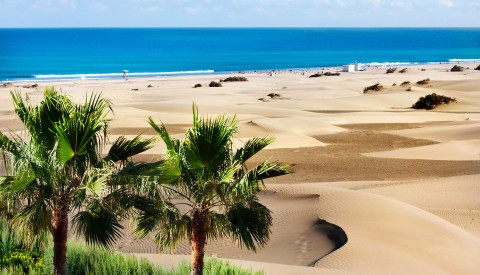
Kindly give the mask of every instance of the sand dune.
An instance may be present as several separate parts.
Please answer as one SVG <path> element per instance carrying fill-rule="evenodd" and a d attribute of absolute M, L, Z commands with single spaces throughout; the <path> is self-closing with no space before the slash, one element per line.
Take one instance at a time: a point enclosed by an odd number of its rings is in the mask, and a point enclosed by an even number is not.
<path fill-rule="evenodd" d="M 376 274 L 393 272 L 397 273 L 415 273 L 420 271 L 430 274 L 475 274 L 480 267 L 480 263 L 476 259 L 480 252 L 480 240 L 476 237 L 442 219 L 423 210 L 402 202 L 376 195 L 372 195 L 362 192 L 333 188 L 321 187 L 321 184 L 301 184 L 297 185 L 284 185 L 268 186 L 273 190 L 290 193 L 305 194 L 315 193 L 319 195 L 318 215 L 323 218 L 342 227 L 348 236 L 348 242 L 338 250 L 318 261 L 316 266 L 342 270 L 355 271 L 362 270 L 363 272 Z"/>
<path fill-rule="evenodd" d="M 363 155 L 371 157 L 393 158 L 402 159 L 419 159 L 442 160 L 480 160 L 480 139 L 474 139 L 476 140 L 458 141 L 452 141 L 439 144 L 404 149 L 400 149 L 392 151 L 381 152 L 365 153 Z"/>
<path fill-rule="evenodd" d="M 267 191 L 260 193 L 260 199 L 274 212 L 271 241 L 256 253 L 240 249 L 229 240 L 210 241 L 207 246 L 207 254 L 230 259 L 243 266 L 263 269 L 270 274 L 477 274 L 480 269 L 480 184 L 480 72 L 469 70 L 459 73 L 449 73 L 450 63 L 408 67 L 408 74 L 386 74 L 383 69 L 343 74 L 333 77 L 307 78 L 314 70 L 304 75 L 294 72 L 280 72 L 274 77 L 259 73 L 247 73 L 248 82 L 224 84 L 222 88 L 205 87 L 210 82 L 228 75 L 203 75 L 129 79 L 40 83 L 37 89 L 21 89 L 34 102 L 41 101 L 45 86 L 54 85 L 80 102 L 86 91 L 100 91 L 114 103 L 110 142 L 122 134 L 130 138 L 142 133 L 147 137 L 157 136 L 146 121 L 149 115 L 157 122 L 163 121 L 171 134 L 180 139 L 192 120 L 192 102 L 197 103 L 201 114 L 215 115 L 220 114 L 237 115 L 240 125 L 235 146 L 240 146 L 245 139 L 273 134 L 277 141 L 246 164 L 250 167 L 268 158 L 292 164 L 295 173 L 267 181 Z M 116 249 L 168 265 L 190 256 L 188 240 L 178 246 L 175 256 L 157 255 L 156 245 L 149 238 L 138 240 L 131 235 L 126 221 L 125 237 L 116 244 Z M 22 131 L 22 125 L 12 117 L 13 106 L 9 91 L 23 85 L 16 82 L 11 88 L 0 88 L 0 130 L 4 133 Z M 410 109 L 418 98 L 432 92 L 457 98 L 458 103 L 441 106 L 431 111 Z M 160 141 L 154 148 L 134 160 L 140 161 L 158 160 L 166 149 Z M 379 82 L 385 90 L 363 94 L 363 88 Z M 416 85 L 417 80 L 431 78 L 428 85 Z M 410 80 L 411 91 L 399 85 Z M 269 93 L 281 94 L 278 98 L 267 97 Z M 204 87 L 193 89 L 195 83 L 201 83 Z M 464 64 L 472 68 L 478 64 Z"/>

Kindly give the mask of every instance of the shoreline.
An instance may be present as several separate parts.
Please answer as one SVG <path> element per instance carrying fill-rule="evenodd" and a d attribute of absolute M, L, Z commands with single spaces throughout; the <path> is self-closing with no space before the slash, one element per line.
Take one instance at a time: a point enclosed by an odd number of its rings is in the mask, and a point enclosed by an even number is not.
<path fill-rule="evenodd" d="M 163 72 L 129 72 L 126 79 L 143 79 L 167 77 L 186 76 L 230 75 L 233 74 L 264 74 L 290 72 L 293 73 L 308 73 L 314 71 L 329 70 L 342 70 L 342 65 L 354 65 L 354 63 L 340 65 L 305 68 L 291 68 L 271 69 L 223 71 L 207 70 L 194 70 Z M 0 84 L 11 83 L 29 83 L 38 82 L 42 83 L 49 82 L 84 81 L 109 80 L 123 80 L 123 73 L 82 73 L 78 74 L 53 74 L 33 75 L 29 78 L 24 78 L 12 80 L 7 79 L 0 80 Z M 480 58 L 472 58 L 470 59 L 448 59 L 448 61 L 413 62 L 379 62 L 359 63 L 364 70 L 384 69 L 394 67 L 405 67 L 449 64 L 453 65 L 458 64 L 480 64 Z"/>

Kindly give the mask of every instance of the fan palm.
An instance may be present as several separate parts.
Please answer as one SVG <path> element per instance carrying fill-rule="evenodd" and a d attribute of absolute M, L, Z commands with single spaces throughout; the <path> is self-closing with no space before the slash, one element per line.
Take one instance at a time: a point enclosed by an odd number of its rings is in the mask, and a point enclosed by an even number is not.
<path fill-rule="evenodd" d="M 263 179 L 288 174 L 288 165 L 266 161 L 248 171 L 246 161 L 274 141 L 273 137 L 254 138 L 245 142 L 243 146 L 234 152 L 232 143 L 234 134 L 239 126 L 236 118 L 228 118 L 221 116 L 214 118 L 199 118 L 197 108 L 193 105 L 193 127 L 187 131 L 184 140 L 173 139 L 168 133 L 164 125 L 157 126 L 150 116 L 149 122 L 166 144 L 167 150 L 165 159 L 153 170 L 148 173 L 156 178 L 144 187 L 156 204 L 156 212 L 141 212 L 137 218 L 136 232 L 142 236 L 155 232 L 154 240 L 162 251 L 169 250 L 173 252 L 178 242 L 186 238 L 190 240 L 192 251 L 192 260 L 191 264 L 192 274 L 203 274 L 203 263 L 206 240 L 230 236 L 240 246 L 255 251 L 257 246 L 263 246 L 269 239 L 272 220 L 270 210 L 259 202 L 257 193 L 263 185 Z"/>
<path fill-rule="evenodd" d="M 0 177 L 0 200 L 1 214 L 7 217 L 13 226 L 22 231 L 24 236 L 45 236 L 45 241 L 50 233 L 53 237 L 54 245 L 54 274 L 66 274 L 66 248 L 69 220 L 69 214 L 73 215 L 72 223 L 78 234 L 82 234 L 87 242 L 110 246 L 119 235 L 121 227 L 119 219 L 126 215 L 132 206 L 142 208 L 145 212 L 148 204 L 134 191 L 133 185 L 137 182 L 136 172 L 147 164 L 136 164 L 128 161 L 133 156 L 150 148 L 154 139 L 143 140 L 138 136 L 132 140 L 121 137 L 116 140 L 106 156 L 102 158 L 100 150 L 107 140 L 107 133 L 109 122 L 106 116 L 111 110 L 110 102 L 96 93 L 85 99 L 84 104 L 76 104 L 68 96 L 60 94 L 52 87 L 45 90 L 43 101 L 33 106 L 28 99 L 23 99 L 19 92 L 11 93 L 14 104 L 14 111 L 25 126 L 26 134 L 22 136 L 13 133 L 11 139 L 0 132 L 0 148 L 3 154 L 5 175 Z"/>

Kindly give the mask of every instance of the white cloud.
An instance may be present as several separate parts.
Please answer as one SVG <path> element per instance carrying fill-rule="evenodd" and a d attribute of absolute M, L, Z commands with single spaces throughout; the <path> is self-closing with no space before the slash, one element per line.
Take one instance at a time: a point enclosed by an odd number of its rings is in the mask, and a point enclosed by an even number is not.
<path fill-rule="evenodd" d="M 192 7 L 189 7 L 185 8 L 185 11 L 192 14 L 198 13 L 200 10 L 200 8 L 198 7 L 194 8 Z"/>
<path fill-rule="evenodd" d="M 341 0 L 338 0 L 336 1 L 337 5 L 344 7 L 347 5 Z"/>
<path fill-rule="evenodd" d="M 453 2 L 450 0 L 441 0 L 440 3 L 445 6 L 449 7 L 453 7 Z"/>

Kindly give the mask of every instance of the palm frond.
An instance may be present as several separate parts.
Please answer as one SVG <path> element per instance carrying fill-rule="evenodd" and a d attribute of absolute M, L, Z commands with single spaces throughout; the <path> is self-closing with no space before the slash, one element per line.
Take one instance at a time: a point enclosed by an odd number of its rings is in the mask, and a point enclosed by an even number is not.
<path fill-rule="evenodd" d="M 81 211 L 74 215 L 72 219 L 72 224 L 77 234 L 84 237 L 87 243 L 92 244 L 100 244 L 106 247 L 112 246 L 116 239 L 117 239 L 122 235 L 121 230 L 123 227 L 115 214 L 104 208 L 98 203 L 92 202 L 85 211 Z"/>
<path fill-rule="evenodd" d="M 238 161 L 239 163 L 243 164 L 249 159 L 257 153 L 266 147 L 270 144 L 274 142 L 275 138 L 268 136 L 264 136 L 266 137 L 256 138 L 250 139 L 246 141 L 243 147 L 239 148 L 233 158 L 234 161 Z"/>
<path fill-rule="evenodd" d="M 131 140 L 126 139 L 124 136 L 120 136 L 114 143 L 110 149 L 106 158 L 106 159 L 114 162 L 121 161 L 126 161 L 130 158 L 136 155 L 146 151 L 153 147 L 153 143 L 155 142 L 155 138 L 146 139 L 142 140 L 140 134 Z"/>
<path fill-rule="evenodd" d="M 248 249 L 256 251 L 256 245 L 263 246 L 268 242 L 271 231 L 270 232 L 270 227 L 272 224 L 272 217 L 269 209 L 256 201 L 253 201 L 248 204 L 242 203 L 237 203 L 229 209 L 227 216 L 230 223 L 230 231 L 233 237 L 238 243 L 240 247 L 244 246 Z"/>

